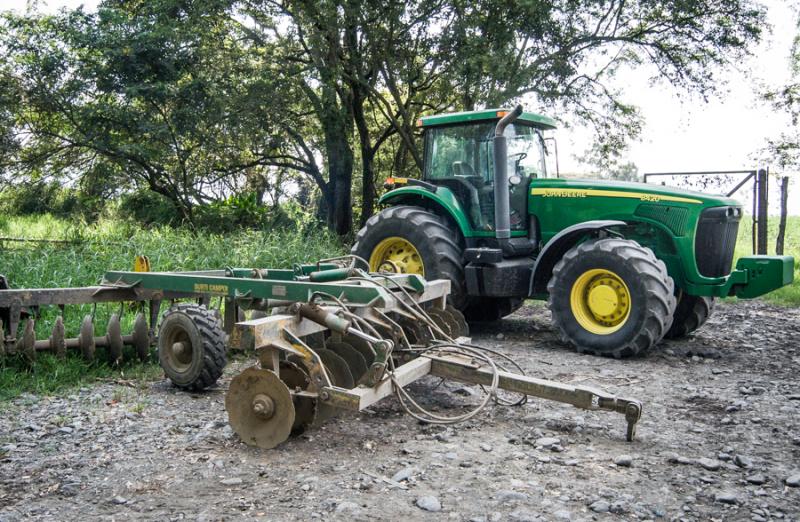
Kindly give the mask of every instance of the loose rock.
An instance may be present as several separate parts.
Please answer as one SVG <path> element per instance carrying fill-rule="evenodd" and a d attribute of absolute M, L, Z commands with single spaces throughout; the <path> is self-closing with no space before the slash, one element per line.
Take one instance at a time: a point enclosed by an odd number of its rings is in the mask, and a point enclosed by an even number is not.
<path fill-rule="evenodd" d="M 629 455 L 621 455 L 614 458 L 614 464 L 621 467 L 631 467 L 633 458 Z"/>
<path fill-rule="evenodd" d="M 705 458 L 701 458 L 696 462 L 705 469 L 711 471 L 716 471 L 720 469 L 721 465 L 720 461 L 712 459 Z"/>
<path fill-rule="evenodd" d="M 715 494 L 715 501 L 726 504 L 732 505 L 737 504 L 739 500 L 735 492 L 731 491 L 723 491 Z"/>
<path fill-rule="evenodd" d="M 426 511 L 433 512 L 437 512 L 441 511 L 442 507 L 440 502 L 437 497 L 433 496 L 424 496 L 416 499 L 416 506 Z"/>

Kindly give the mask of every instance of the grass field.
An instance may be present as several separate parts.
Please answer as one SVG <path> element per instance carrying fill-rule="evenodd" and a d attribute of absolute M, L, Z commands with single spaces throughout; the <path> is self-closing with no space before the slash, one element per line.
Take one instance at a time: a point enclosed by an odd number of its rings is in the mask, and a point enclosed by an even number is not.
<path fill-rule="evenodd" d="M 94 226 L 77 226 L 49 216 L 0 218 L 0 237 L 15 237 L 68 240 L 74 244 L 0 243 L 0 273 L 7 276 L 13 288 L 39 288 L 96 285 L 106 270 L 131 270 L 135 254 L 149 255 L 153 270 L 164 271 L 222 268 L 226 266 L 290 268 L 293 263 L 314 261 L 346 252 L 345 247 L 332 235 L 317 231 L 248 231 L 224 236 L 164 228 L 146 230 L 123 223 L 102 222 Z M 3 401 L 25 392 L 48 394 L 102 378 L 124 379 L 161 375 L 156 360 L 143 364 L 137 363 L 132 353 L 125 352 L 125 362 L 119 367 L 112 368 L 99 358 L 90 364 L 75 354 L 61 362 L 43 352 L 31 367 L 18 358 L 6 358 L 0 362 L 0 409 Z M 95 317 L 95 335 L 104 335 L 108 319 L 113 312 L 121 312 L 123 333 L 130 333 L 136 310 L 116 304 L 104 304 L 96 306 L 67 306 L 64 317 L 68 337 L 76 337 L 83 317 L 91 312 Z M 58 311 L 52 307 L 43 311 L 43 317 L 36 323 L 37 339 L 47 339 Z"/>
<path fill-rule="evenodd" d="M 250 231 L 224 236 L 164 228 L 142 229 L 128 224 L 106 221 L 94 226 L 76 225 L 49 216 L 0 218 L 0 236 L 67 240 L 75 242 L 67 245 L 0 243 L 0 270 L 15 288 L 83 286 L 97 283 L 106 270 L 130 270 L 135 254 L 149 255 L 154 270 L 162 271 L 219 268 L 227 266 L 290 267 L 293 263 L 314 261 L 346 252 L 346 248 L 334 237 L 323 232 L 281 231 Z M 161 375 L 155 359 L 145 364 L 134 362 L 132 354 L 126 352 L 125 364 L 112 368 L 100 358 L 90 364 L 74 354 L 63 362 L 43 353 L 31 367 L 15 357 L 0 361 L 0 410 L 4 401 L 25 392 L 47 394 L 100 379 L 122 379 L 151 378 Z M 123 332 L 129 332 L 136 311 L 116 305 L 68 306 L 64 315 L 68 336 L 76 336 L 82 317 L 91 312 L 95 317 L 96 335 L 104 335 L 108 317 L 115 312 L 123 312 Z M 765 299 L 783 305 L 800 307 L 800 271 L 796 271 L 795 284 L 767 295 Z M 800 260 L 800 217 L 792 217 L 787 228 L 786 253 Z M 747 217 L 741 225 L 736 257 L 751 254 L 751 222 Z M 37 339 L 48 338 L 57 309 L 45 310 L 41 321 L 37 322 Z M 774 252 L 774 238 L 777 228 L 777 218 L 770 222 L 770 252 Z"/>

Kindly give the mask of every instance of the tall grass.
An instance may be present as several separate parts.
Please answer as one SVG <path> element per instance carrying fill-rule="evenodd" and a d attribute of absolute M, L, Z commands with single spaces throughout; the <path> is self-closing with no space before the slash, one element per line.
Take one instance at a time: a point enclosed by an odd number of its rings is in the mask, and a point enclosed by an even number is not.
<path fill-rule="evenodd" d="M 47 215 L 32 217 L 3 217 L 0 221 L 0 236 L 36 239 L 67 240 L 70 244 L 0 242 L 0 273 L 5 274 L 13 288 L 49 288 L 92 285 L 98 283 L 107 270 L 131 270 L 135 255 L 148 255 L 154 271 L 213 269 L 228 267 L 290 268 L 294 263 L 310 262 L 346 252 L 346 247 L 334 236 L 324 231 L 295 229 L 247 231 L 223 235 L 168 228 L 143 229 L 125 222 L 103 221 L 91 226 L 70 222 Z M 96 379 L 132 374 L 151 375 L 158 371 L 154 360 L 144 364 L 136 363 L 132 353 L 125 352 L 125 365 L 113 369 L 102 360 L 103 350 L 98 350 L 98 359 L 90 363 L 71 355 L 66 362 L 57 361 L 43 353 L 32 366 L 19 359 L 7 357 L 0 362 L 0 400 L 11 398 L 24 392 L 51 393 Z M 76 337 L 84 314 L 92 314 L 95 319 L 95 335 L 103 335 L 110 315 L 116 312 L 122 316 L 123 333 L 130 332 L 137 309 L 116 303 L 65 307 L 64 318 L 68 336 Z M 57 308 L 42 309 L 42 317 L 36 323 L 37 339 L 46 339 L 58 314 Z"/>

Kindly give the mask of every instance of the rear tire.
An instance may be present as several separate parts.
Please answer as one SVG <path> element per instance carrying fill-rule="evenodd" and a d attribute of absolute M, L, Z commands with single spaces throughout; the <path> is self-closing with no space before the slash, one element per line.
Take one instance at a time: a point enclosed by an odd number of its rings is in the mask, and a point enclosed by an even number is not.
<path fill-rule="evenodd" d="M 550 295 L 548 301 L 554 325 L 562 341 L 574 347 L 578 352 L 622 358 L 645 353 L 660 341 L 671 325 L 675 306 L 674 285 L 663 262 L 657 259 L 652 251 L 631 240 L 608 238 L 583 242 L 569 250 L 555 266 L 547 288 Z"/>
<path fill-rule="evenodd" d="M 159 329 L 158 344 L 159 362 L 165 373 L 175 386 L 186 390 L 199 391 L 214 385 L 221 375 L 226 364 L 225 334 L 219 321 L 212 312 L 203 306 L 187 303 L 182 303 L 173 306 L 163 315 Z"/>
<path fill-rule="evenodd" d="M 452 230 L 444 219 L 420 207 L 410 206 L 394 206 L 386 209 L 368 219 L 365 225 L 357 234 L 351 253 L 369 260 L 382 241 L 391 238 L 400 238 L 411 244 L 417 251 L 422 262 L 425 278 L 429 280 L 446 279 L 451 281 L 451 291 L 447 301 L 459 309 L 463 309 L 467 302 L 462 261 L 463 250 L 459 243 L 458 231 Z M 375 271 L 379 268 L 371 265 L 370 270 Z"/>
<path fill-rule="evenodd" d="M 674 319 L 672 325 L 665 336 L 667 339 L 675 339 L 684 337 L 695 331 L 704 325 L 712 313 L 715 305 L 715 299 L 712 297 L 694 296 L 683 293 L 678 301 L 674 314 Z"/>

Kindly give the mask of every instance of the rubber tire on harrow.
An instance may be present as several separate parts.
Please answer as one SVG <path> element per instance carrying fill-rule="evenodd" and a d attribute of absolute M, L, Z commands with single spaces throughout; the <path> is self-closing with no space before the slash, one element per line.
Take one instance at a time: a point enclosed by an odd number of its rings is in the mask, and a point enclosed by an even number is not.
<path fill-rule="evenodd" d="M 158 350 L 159 362 L 169 379 L 179 388 L 195 391 L 203 390 L 215 384 L 221 375 L 226 364 L 225 334 L 218 319 L 213 312 L 202 306 L 189 303 L 180 303 L 172 307 L 163 315 L 159 329 Z M 178 339 L 186 339 L 192 344 L 191 361 L 184 368 L 178 367 L 173 360 L 172 345 Z"/>
<path fill-rule="evenodd" d="M 369 218 L 364 226 L 357 234 L 351 253 L 369 260 L 373 251 L 383 239 L 394 237 L 400 237 L 412 244 L 417 250 L 422 260 L 425 278 L 429 280 L 446 279 L 451 280 L 451 291 L 447 301 L 460 310 L 466 306 L 468 298 L 466 294 L 464 270 L 462 263 L 463 250 L 459 243 L 458 232 L 450 228 L 445 219 L 420 207 L 412 206 L 396 206 L 385 209 Z"/>
<path fill-rule="evenodd" d="M 670 328 L 675 308 L 674 283 L 663 262 L 656 258 L 652 251 L 631 240 L 611 238 L 585 241 L 569 250 L 556 265 L 548 285 L 549 298 L 548 302 L 553 322 L 562 342 L 570 345 L 579 352 L 621 358 L 645 353 L 658 343 Z M 573 286 L 581 275 L 592 269 L 606 269 L 617 275 L 628 288 L 630 295 L 629 316 L 618 330 L 608 334 L 593 333 L 584 328 L 577 320 L 571 306 L 571 293 Z"/>
<path fill-rule="evenodd" d="M 683 293 L 678 300 L 672 325 L 665 335 L 666 338 L 673 339 L 684 337 L 698 329 L 706 323 L 713 311 L 715 304 L 714 297 L 694 296 Z"/>

